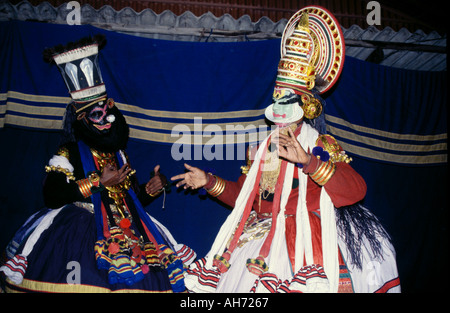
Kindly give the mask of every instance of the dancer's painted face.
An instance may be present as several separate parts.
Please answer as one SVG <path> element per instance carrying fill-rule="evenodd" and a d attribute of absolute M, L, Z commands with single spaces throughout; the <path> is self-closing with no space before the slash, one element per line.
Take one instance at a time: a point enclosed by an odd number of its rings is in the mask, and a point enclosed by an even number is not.
<path fill-rule="evenodd" d="M 273 116 L 272 120 L 276 125 L 281 126 L 285 126 L 293 122 L 292 120 L 293 116 L 297 116 L 302 117 L 299 115 L 300 107 L 299 109 L 298 97 L 293 90 L 285 88 L 275 88 L 273 95 L 272 101 L 273 107 L 272 105 L 273 110 L 272 114 Z"/>
<path fill-rule="evenodd" d="M 115 116 L 109 112 L 114 106 L 114 102 L 111 98 L 107 100 L 104 100 L 97 103 L 78 114 L 78 120 L 84 120 L 88 127 L 94 127 L 101 133 L 106 133 L 111 129 L 112 124 L 115 120 Z"/>

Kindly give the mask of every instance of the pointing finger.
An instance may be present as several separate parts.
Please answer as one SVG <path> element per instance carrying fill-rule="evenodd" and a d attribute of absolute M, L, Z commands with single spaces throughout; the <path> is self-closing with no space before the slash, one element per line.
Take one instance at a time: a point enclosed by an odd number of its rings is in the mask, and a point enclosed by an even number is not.
<path fill-rule="evenodd" d="M 172 182 L 173 181 L 175 180 L 184 179 L 186 175 L 186 174 L 181 174 L 171 177 Z"/>

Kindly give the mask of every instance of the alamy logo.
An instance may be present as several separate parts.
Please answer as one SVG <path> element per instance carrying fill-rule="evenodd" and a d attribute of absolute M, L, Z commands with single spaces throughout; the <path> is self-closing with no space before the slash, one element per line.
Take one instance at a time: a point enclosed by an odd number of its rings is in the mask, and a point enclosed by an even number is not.
<path fill-rule="evenodd" d="M 71 11 L 67 14 L 66 21 L 68 25 L 81 25 L 81 14 L 80 3 L 77 1 L 70 1 L 69 3 L 68 1 L 66 8 Z"/>
<path fill-rule="evenodd" d="M 379 2 L 377 1 L 369 1 L 367 4 L 366 9 L 371 11 L 367 14 L 366 21 L 368 25 L 381 25 L 381 7 Z"/>
<path fill-rule="evenodd" d="M 275 125 L 271 130 L 265 125 L 251 125 L 227 124 L 224 128 L 216 124 L 203 124 L 202 117 L 194 117 L 194 123 L 189 125 L 183 124 L 178 124 L 173 127 L 170 136 L 176 139 L 171 148 L 171 156 L 175 161 L 186 160 L 184 161 L 195 160 L 246 160 L 245 142 L 256 143 L 263 141 L 268 136 L 268 132 L 275 130 Z"/>
<path fill-rule="evenodd" d="M 80 284 L 81 282 L 81 267 L 79 262 L 75 261 L 71 261 L 67 263 L 66 268 L 68 270 L 70 270 L 71 271 L 67 274 L 66 279 L 67 284 L 71 285 Z"/>

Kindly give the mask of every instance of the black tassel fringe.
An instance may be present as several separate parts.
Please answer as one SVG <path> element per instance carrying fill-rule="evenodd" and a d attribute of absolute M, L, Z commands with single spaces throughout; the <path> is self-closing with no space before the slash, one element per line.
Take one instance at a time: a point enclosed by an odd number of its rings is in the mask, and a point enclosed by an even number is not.
<path fill-rule="evenodd" d="M 92 37 L 86 37 L 79 40 L 75 42 L 70 42 L 65 45 L 58 45 L 51 48 L 48 48 L 43 51 L 43 58 L 46 63 L 54 63 L 53 57 L 55 55 L 81 47 L 96 43 L 99 45 L 99 50 L 103 48 L 106 44 L 106 40 L 105 36 L 101 34 L 98 34 Z"/>
<path fill-rule="evenodd" d="M 350 260 L 357 268 L 362 269 L 362 264 L 361 245 L 364 238 L 365 237 L 369 243 L 375 259 L 383 260 L 382 244 L 379 238 L 386 238 L 390 243 L 391 239 L 389 235 L 375 215 L 362 205 L 358 203 L 350 206 L 338 208 L 335 209 L 337 226 L 340 231 L 339 235 L 346 244 L 349 254 Z"/>

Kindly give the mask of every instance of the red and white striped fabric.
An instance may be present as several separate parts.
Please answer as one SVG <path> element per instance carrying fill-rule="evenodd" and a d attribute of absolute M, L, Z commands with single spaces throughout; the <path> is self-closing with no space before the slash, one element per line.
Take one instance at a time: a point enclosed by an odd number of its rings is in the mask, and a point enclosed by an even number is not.
<path fill-rule="evenodd" d="M 303 267 L 290 279 L 282 281 L 278 276 L 272 273 L 265 273 L 259 276 L 255 282 L 250 292 L 255 293 L 267 292 L 274 293 L 291 293 L 295 292 L 299 293 L 326 292 L 329 290 L 329 282 L 322 266 L 318 265 L 312 265 L 310 266 Z"/>
<path fill-rule="evenodd" d="M 4 272 L 7 277 L 14 283 L 18 285 L 22 283 L 27 267 L 27 257 L 33 249 L 35 244 L 40 237 L 43 232 L 52 224 L 55 217 L 63 208 L 52 210 L 44 216 L 42 220 L 29 237 L 20 255 L 15 255 L 12 259 L 8 260 L 4 266 L 0 267 L 0 271 Z"/>
<path fill-rule="evenodd" d="M 221 275 L 220 271 L 215 267 L 208 269 L 205 267 L 206 261 L 204 257 L 191 265 L 187 270 L 187 275 L 185 275 L 185 284 L 187 288 L 190 292 L 201 293 L 208 293 L 215 292 Z"/>
<path fill-rule="evenodd" d="M 0 267 L 0 271 L 5 273 L 6 276 L 15 284 L 21 284 L 27 268 L 27 258 L 24 256 L 20 254 L 15 256 L 11 259 L 7 261 L 4 265 Z"/>
<path fill-rule="evenodd" d="M 183 244 L 178 244 L 174 246 L 175 251 L 177 255 L 181 260 L 185 266 L 188 266 L 196 259 L 197 255 L 194 250 L 187 246 Z"/>

